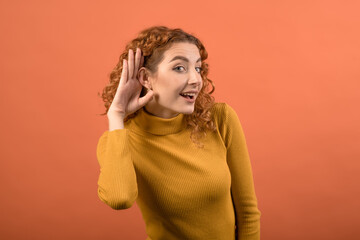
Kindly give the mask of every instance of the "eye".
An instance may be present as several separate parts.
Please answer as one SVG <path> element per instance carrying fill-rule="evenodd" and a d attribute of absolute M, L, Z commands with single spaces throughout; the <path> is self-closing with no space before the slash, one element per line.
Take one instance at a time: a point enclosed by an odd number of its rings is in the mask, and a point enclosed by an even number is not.
<path fill-rule="evenodd" d="M 178 66 L 174 68 L 174 70 L 177 69 L 182 68 L 180 67 L 185 68 L 182 66 Z"/>
<path fill-rule="evenodd" d="M 185 68 L 182 66 L 178 66 L 173 69 L 176 70 L 174 69 Z M 196 67 L 201 70 L 198 71 L 199 74 L 202 70 L 202 68 L 200 67 Z"/>

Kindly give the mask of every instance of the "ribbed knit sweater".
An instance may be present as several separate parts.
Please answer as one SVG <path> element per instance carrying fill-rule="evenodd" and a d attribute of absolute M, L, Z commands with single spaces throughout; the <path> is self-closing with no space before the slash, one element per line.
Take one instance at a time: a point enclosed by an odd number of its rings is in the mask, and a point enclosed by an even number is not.
<path fill-rule="evenodd" d="M 181 113 L 170 119 L 161 118 L 150 114 L 141 108 L 138 114 L 124 124 L 125 129 L 117 129 L 104 132 L 99 139 L 97 147 L 97 157 L 100 167 L 100 172 L 98 180 L 98 195 L 101 201 L 116 210 L 130 208 L 136 202 L 140 209 L 146 226 L 147 240 L 239 240 L 260 240 L 260 219 L 261 213 L 257 206 L 257 199 L 254 187 L 252 170 L 243 129 L 236 113 L 232 107 L 225 103 L 216 103 L 211 110 L 217 128 L 215 132 L 208 131 L 206 137 L 200 138 L 205 148 L 199 148 L 190 140 L 190 129 L 186 128 L 185 115 Z"/>

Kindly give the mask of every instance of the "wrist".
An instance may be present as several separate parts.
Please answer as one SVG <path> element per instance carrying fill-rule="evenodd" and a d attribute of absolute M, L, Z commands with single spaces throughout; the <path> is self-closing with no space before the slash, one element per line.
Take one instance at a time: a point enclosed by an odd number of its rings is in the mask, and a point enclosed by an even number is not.
<path fill-rule="evenodd" d="M 107 115 L 109 119 L 110 118 L 120 118 L 124 119 L 126 115 L 125 113 L 120 112 L 116 112 L 108 111 Z"/>

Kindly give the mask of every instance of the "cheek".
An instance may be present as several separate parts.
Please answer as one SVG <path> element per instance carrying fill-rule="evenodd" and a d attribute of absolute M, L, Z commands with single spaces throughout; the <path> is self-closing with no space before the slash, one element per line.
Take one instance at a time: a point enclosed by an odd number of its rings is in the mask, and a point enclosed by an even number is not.
<path fill-rule="evenodd" d="M 179 94 L 181 90 L 181 89 L 174 88 L 174 86 L 169 86 L 165 87 L 164 85 L 164 89 L 163 87 L 160 94 L 162 98 L 162 99 L 166 101 L 166 99 L 168 100 L 172 99 L 176 100 L 180 97 L 182 97 Z"/>

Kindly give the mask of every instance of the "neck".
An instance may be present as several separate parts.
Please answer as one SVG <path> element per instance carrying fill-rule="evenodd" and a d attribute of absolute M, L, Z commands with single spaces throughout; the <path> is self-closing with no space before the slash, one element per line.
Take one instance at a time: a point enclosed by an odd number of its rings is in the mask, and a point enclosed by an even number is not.
<path fill-rule="evenodd" d="M 169 118 L 162 118 L 154 115 L 149 112 L 144 107 L 139 110 L 137 115 L 133 119 L 131 127 L 138 131 L 145 132 L 156 135 L 165 135 L 177 133 L 181 131 L 186 128 L 185 114 L 179 113 L 177 116 Z"/>

